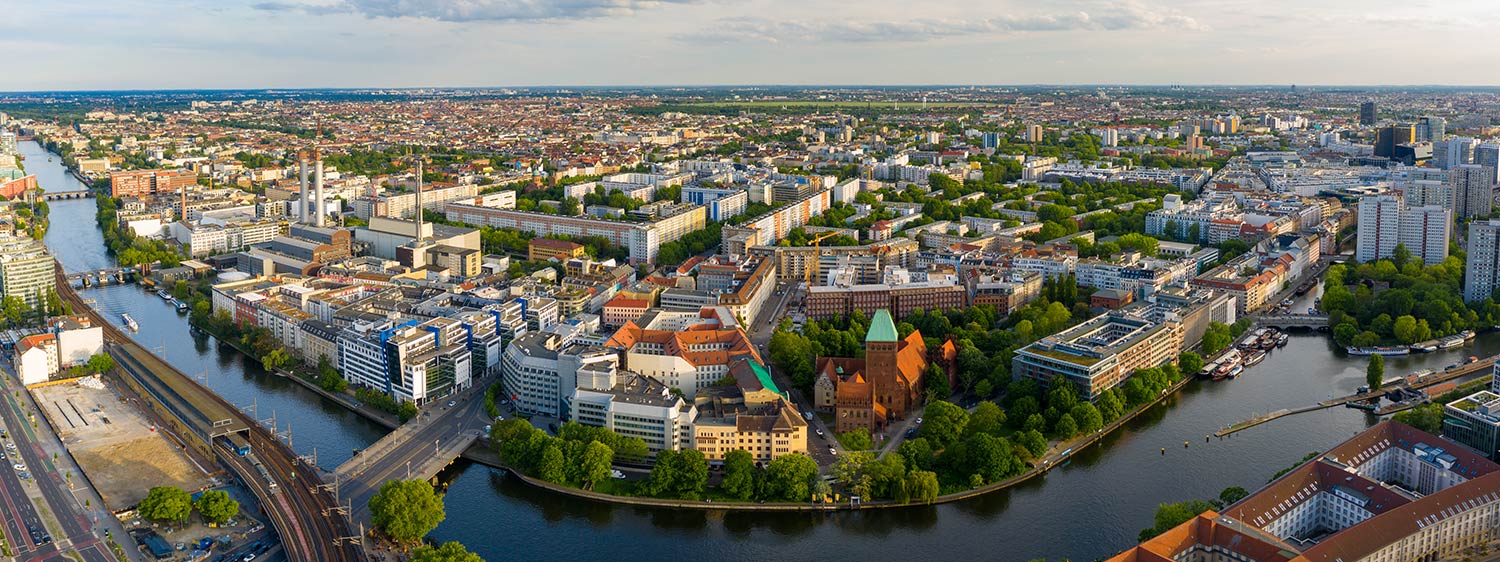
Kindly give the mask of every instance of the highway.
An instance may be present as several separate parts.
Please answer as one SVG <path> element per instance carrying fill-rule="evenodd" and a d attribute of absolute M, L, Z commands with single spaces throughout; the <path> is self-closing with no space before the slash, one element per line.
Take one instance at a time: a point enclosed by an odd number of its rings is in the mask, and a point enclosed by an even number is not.
<path fill-rule="evenodd" d="M 274 493 L 258 472 L 232 452 L 210 443 L 215 454 L 246 483 L 271 517 L 273 526 L 281 537 L 289 559 L 327 561 L 366 560 L 365 553 L 356 541 L 344 540 L 353 537 L 347 519 L 332 512 L 337 504 L 332 494 L 317 487 L 319 481 L 312 469 L 299 461 L 293 451 L 243 412 L 135 343 L 129 336 L 94 310 L 74 292 L 63 277 L 62 268 L 57 267 L 58 293 L 73 306 L 75 311 L 89 315 L 95 324 L 103 328 L 107 348 L 119 364 L 124 375 L 139 384 L 151 396 L 142 396 L 163 404 L 187 425 L 180 437 L 207 441 L 213 435 L 236 431 L 247 432 L 253 450 L 278 488 Z"/>

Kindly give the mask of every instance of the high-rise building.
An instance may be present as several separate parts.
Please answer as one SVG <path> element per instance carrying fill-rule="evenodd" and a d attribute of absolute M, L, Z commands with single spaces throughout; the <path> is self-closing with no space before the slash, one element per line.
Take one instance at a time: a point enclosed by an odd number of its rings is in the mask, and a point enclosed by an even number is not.
<path fill-rule="evenodd" d="M 1361 104 L 1359 110 L 1359 125 L 1374 125 L 1377 121 L 1377 110 L 1375 102 L 1368 101 Z"/>
<path fill-rule="evenodd" d="M 982 148 L 989 149 L 998 148 L 1001 138 L 1000 133 L 994 132 L 984 132 L 981 138 Z"/>
<path fill-rule="evenodd" d="M 1403 144 L 1409 144 L 1415 142 L 1415 127 L 1408 124 L 1398 124 L 1376 129 L 1374 148 L 1374 156 L 1392 158 L 1396 156 L 1396 147 Z"/>
<path fill-rule="evenodd" d="M 1451 169 L 1458 166 L 1471 163 L 1475 147 L 1475 139 L 1464 137 L 1454 137 L 1441 141 L 1434 141 L 1432 162 L 1434 166 L 1443 169 Z"/>
<path fill-rule="evenodd" d="M 56 278 L 54 272 L 56 262 L 43 244 L 27 236 L 7 235 L 0 238 L 0 292 L 6 297 L 17 297 L 25 301 L 27 307 L 36 307 L 42 303 L 47 292 L 55 289 Z"/>
<path fill-rule="evenodd" d="M 1042 141 L 1044 133 L 1043 127 L 1040 125 L 1031 124 L 1026 126 L 1026 131 L 1025 138 L 1026 142 L 1034 143 Z"/>
<path fill-rule="evenodd" d="M 1436 143 L 1443 141 L 1446 137 L 1446 120 L 1440 117 L 1430 116 L 1424 116 L 1419 119 L 1418 126 L 1419 133 L 1418 139 Z"/>
<path fill-rule="evenodd" d="M 1414 258 L 1428 264 L 1439 264 L 1448 256 L 1448 246 L 1451 239 L 1452 211 L 1438 206 L 1406 207 L 1402 198 L 1394 193 L 1360 198 L 1356 259 L 1364 263 L 1390 257 L 1398 244 L 1404 246 Z"/>
<path fill-rule="evenodd" d="M 1493 177 L 1500 177 L 1500 144 L 1488 143 L 1478 145 L 1473 150 L 1472 163 L 1476 165 L 1484 167 L 1488 169 Z"/>
<path fill-rule="evenodd" d="M 1479 301 L 1491 296 L 1496 288 L 1500 286 L 1500 220 L 1473 221 L 1469 227 L 1467 254 L 1465 269 L 1465 280 L 1464 297 L 1465 301 Z"/>
<path fill-rule="evenodd" d="M 1466 164 L 1449 170 L 1448 176 L 1455 217 L 1460 219 L 1469 217 L 1489 215 L 1493 207 L 1493 190 L 1496 180 L 1496 168 L 1473 164 Z"/>

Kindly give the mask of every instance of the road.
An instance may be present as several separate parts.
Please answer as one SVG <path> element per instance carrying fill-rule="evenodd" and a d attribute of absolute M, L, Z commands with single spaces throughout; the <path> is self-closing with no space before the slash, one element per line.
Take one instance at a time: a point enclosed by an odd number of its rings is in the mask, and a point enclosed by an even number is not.
<path fill-rule="evenodd" d="M 788 393 L 795 409 L 801 414 L 816 410 L 814 401 L 794 386 L 788 378 L 770 363 L 770 356 L 768 345 L 776 326 L 787 311 L 788 302 L 797 301 L 803 292 L 800 282 L 779 282 L 776 287 L 777 295 L 763 307 L 758 317 L 753 320 L 747 334 L 750 340 L 756 347 L 778 386 Z M 833 430 L 818 416 L 814 414 L 809 421 L 810 426 L 808 452 L 822 467 L 830 466 L 845 450 L 835 439 Z"/>
<path fill-rule="evenodd" d="M 406 479 L 411 469 L 434 458 L 435 450 L 465 434 L 482 434 L 484 427 L 490 423 L 484 408 L 485 391 L 494 379 L 488 377 L 478 381 L 468 389 L 448 398 L 456 404 L 449 408 L 446 401 L 431 407 L 409 422 L 409 432 L 402 441 L 380 451 L 360 452 L 370 456 L 365 463 L 353 464 L 349 480 L 339 481 L 339 498 L 353 507 L 355 521 L 368 521 L 368 501 L 385 481 Z M 451 460 L 456 459 L 463 451 L 459 451 Z"/>
<path fill-rule="evenodd" d="M 26 414 L 36 412 L 26 392 L 19 392 L 24 398 L 17 398 L 18 387 L 9 375 L 0 375 L 4 380 L 0 385 L 5 394 L 4 404 L 0 404 L 0 419 L 9 431 L 9 442 L 16 446 L 14 450 L 7 448 L 6 463 L 0 481 L 6 505 L 5 531 L 19 561 L 67 561 L 74 554 L 90 562 L 111 562 L 116 560 L 102 540 L 85 509 L 70 491 L 64 475 L 47 455 L 43 445 L 44 436 L 57 441 L 42 416 L 37 414 L 38 424 L 34 429 L 26 419 Z M 33 528 L 42 531 L 53 537 L 52 542 L 39 545 L 32 541 L 28 531 Z M 23 483 L 12 465 L 23 463 L 34 478 L 29 482 Z M 116 534 L 123 532 L 112 515 L 98 519 L 106 524 L 113 522 Z M 39 504 L 34 503 L 33 491 L 40 493 Z M 50 518 L 42 518 L 41 511 L 51 514 Z"/>

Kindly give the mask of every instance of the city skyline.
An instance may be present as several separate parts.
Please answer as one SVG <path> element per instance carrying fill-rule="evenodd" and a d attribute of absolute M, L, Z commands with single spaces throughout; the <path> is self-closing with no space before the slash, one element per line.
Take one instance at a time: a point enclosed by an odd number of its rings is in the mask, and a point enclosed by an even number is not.
<path fill-rule="evenodd" d="M 167 2 L 24 4 L 0 25 L 8 48 L 34 54 L 13 61 L 7 91 L 162 89 L 744 85 L 874 84 L 1165 84 L 1486 85 L 1471 62 L 1500 53 L 1500 47 L 1477 43 L 1463 57 L 1433 58 L 1422 49 L 1382 49 L 1371 40 L 1383 29 L 1419 44 L 1439 45 L 1500 15 L 1500 7 L 1472 1 L 1373 7 L 1343 0 L 1312 7 L 1286 2 L 1167 0 L 1108 3 L 1097 0 L 1069 0 L 1038 6 L 1008 0 L 977 7 L 951 1 L 927 3 L 915 14 L 910 5 L 880 0 L 852 7 L 828 0 L 795 3 L 773 0 L 727 3 L 714 0 L 567 0 L 545 4 L 507 0 L 456 1 L 296 0 L 262 1 L 227 7 L 195 0 Z"/>

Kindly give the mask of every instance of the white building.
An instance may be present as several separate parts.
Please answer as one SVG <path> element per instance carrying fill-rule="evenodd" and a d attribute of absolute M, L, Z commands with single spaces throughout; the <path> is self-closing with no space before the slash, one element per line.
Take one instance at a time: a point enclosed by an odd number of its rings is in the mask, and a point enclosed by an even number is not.
<path fill-rule="evenodd" d="M 534 331 L 519 336 L 506 348 L 501 364 L 502 384 L 517 410 L 534 415 L 561 417 L 570 414 L 569 400 L 577 386 L 578 373 L 584 366 L 600 364 L 618 365 L 618 354 L 602 349 L 572 344 L 570 338 L 552 332 Z"/>
<path fill-rule="evenodd" d="M 1440 263 L 1447 257 L 1451 235 L 1453 211 L 1435 206 L 1407 208 L 1399 193 L 1362 197 L 1359 203 L 1356 259 L 1361 262 L 1369 262 L 1390 257 L 1397 245 L 1404 245 L 1411 255 L 1429 265 Z"/>
<path fill-rule="evenodd" d="M 1448 175 L 1455 217 L 1460 219 L 1478 216 L 1482 217 L 1489 215 L 1493 207 L 1494 191 L 1496 180 L 1496 167 L 1475 164 L 1458 166 L 1449 170 Z"/>
<path fill-rule="evenodd" d="M 569 419 L 581 424 L 607 428 L 625 437 L 636 437 L 642 439 L 650 451 L 679 450 L 693 447 L 692 421 L 696 416 L 696 408 L 659 381 L 639 374 L 620 371 L 614 363 L 601 362 L 587 365 L 576 371 L 576 384 L 569 392 Z"/>
<path fill-rule="evenodd" d="M 1464 299 L 1471 302 L 1480 301 L 1493 295 L 1496 288 L 1500 288 L 1500 218 L 1484 221 L 1473 221 L 1469 227 L 1467 258 L 1465 268 L 1465 280 Z M 1496 381 L 1500 381 L 1499 374 Z"/>
<path fill-rule="evenodd" d="M 26 337 L 17 342 L 13 359 L 13 366 L 23 385 L 30 385 L 46 382 L 59 371 L 57 347 L 57 337 L 51 334 L 39 334 Z"/>
<path fill-rule="evenodd" d="M 358 323 L 344 330 L 337 339 L 340 371 L 349 383 L 382 391 L 399 401 L 409 401 L 420 405 L 466 388 L 471 384 L 471 358 L 462 324 L 450 318 L 436 318 L 420 323 L 412 319 L 400 322 Z"/>

